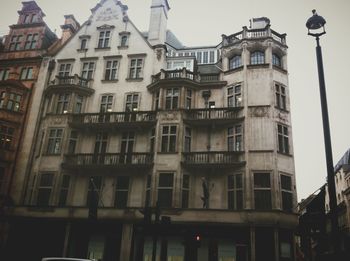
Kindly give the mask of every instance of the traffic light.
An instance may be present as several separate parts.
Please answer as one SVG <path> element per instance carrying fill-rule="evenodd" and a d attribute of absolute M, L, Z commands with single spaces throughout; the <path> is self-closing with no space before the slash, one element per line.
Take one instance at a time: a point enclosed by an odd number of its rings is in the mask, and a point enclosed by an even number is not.
<path fill-rule="evenodd" d="M 201 245 L 201 235 L 199 234 L 195 234 L 194 239 L 195 245 L 198 249 Z"/>

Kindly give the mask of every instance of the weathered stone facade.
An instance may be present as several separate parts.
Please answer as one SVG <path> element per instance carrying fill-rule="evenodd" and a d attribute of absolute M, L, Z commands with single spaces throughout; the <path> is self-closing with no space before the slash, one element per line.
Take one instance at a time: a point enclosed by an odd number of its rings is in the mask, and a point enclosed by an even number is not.
<path fill-rule="evenodd" d="M 297 221 L 295 212 L 296 196 L 287 68 L 287 48 L 284 36 L 273 31 L 267 18 L 254 19 L 251 27 L 229 36 L 223 35 L 221 43 L 216 46 L 190 48 L 182 46 L 169 32 L 166 25 L 169 8 L 167 0 L 152 0 L 150 30 L 141 34 L 127 16 L 127 7 L 117 0 L 102 0 L 92 11 L 92 15 L 55 55 L 44 60 L 28 121 L 34 123 L 26 129 L 13 191 L 16 206 L 13 211 L 15 232 L 23 228 L 27 235 L 37 233 L 28 250 L 36 259 L 46 255 L 85 257 L 106 260 L 152 260 L 152 239 L 158 238 L 157 254 L 161 260 L 235 260 L 243 261 L 278 260 L 294 260 L 293 232 Z M 147 211 L 154 211 L 158 204 L 163 221 L 159 225 L 152 225 L 144 221 Z M 88 220 L 94 214 L 92 203 L 96 191 L 99 197 L 97 220 Z M 41 252 L 33 246 L 41 243 L 49 246 Z"/>

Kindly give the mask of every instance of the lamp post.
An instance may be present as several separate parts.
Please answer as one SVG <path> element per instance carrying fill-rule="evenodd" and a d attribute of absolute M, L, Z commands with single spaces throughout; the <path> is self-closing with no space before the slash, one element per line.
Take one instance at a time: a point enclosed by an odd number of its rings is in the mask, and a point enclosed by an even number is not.
<path fill-rule="evenodd" d="M 308 19 L 306 25 L 308 29 L 308 35 L 315 37 L 317 45 L 316 50 L 318 70 L 319 83 L 320 95 L 322 114 L 324 135 L 325 149 L 327 168 L 327 178 L 329 199 L 330 207 L 331 227 L 331 231 L 333 250 L 334 255 L 340 256 L 340 248 L 339 231 L 337 214 L 337 210 L 336 191 L 334 177 L 334 168 L 332 154 L 332 150 L 330 132 L 328 112 L 326 92 L 323 67 L 322 52 L 321 47 L 319 43 L 319 37 L 325 34 L 325 26 L 326 22 L 324 18 L 316 13 L 316 10 L 312 10 L 313 16 Z"/>

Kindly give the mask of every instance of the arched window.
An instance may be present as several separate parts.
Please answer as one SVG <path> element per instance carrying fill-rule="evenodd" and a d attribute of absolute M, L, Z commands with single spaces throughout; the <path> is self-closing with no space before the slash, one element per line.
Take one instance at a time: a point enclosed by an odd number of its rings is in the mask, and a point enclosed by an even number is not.
<path fill-rule="evenodd" d="M 281 59 L 278 55 L 273 53 L 272 56 L 272 61 L 273 65 L 280 67 L 282 67 L 282 64 Z"/>
<path fill-rule="evenodd" d="M 252 52 L 251 55 L 250 60 L 250 64 L 254 65 L 255 64 L 264 64 L 265 62 L 265 56 L 264 52 L 260 51 L 254 51 L 256 52 Z"/>
<path fill-rule="evenodd" d="M 229 61 L 229 69 L 234 69 L 240 67 L 242 65 L 241 56 L 242 55 L 235 55 L 237 56 L 233 56 Z"/>

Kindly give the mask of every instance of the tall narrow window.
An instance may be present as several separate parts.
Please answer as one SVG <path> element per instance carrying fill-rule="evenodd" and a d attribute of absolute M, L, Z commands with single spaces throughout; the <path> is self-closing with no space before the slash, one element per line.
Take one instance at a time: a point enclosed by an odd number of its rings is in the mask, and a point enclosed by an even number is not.
<path fill-rule="evenodd" d="M 285 175 L 281 175 L 281 184 L 282 202 L 282 209 L 285 211 L 289 211 L 290 213 L 293 209 L 293 202 L 292 183 L 292 178 L 289 176 Z"/>
<path fill-rule="evenodd" d="M 130 180 L 129 176 L 118 176 L 116 182 L 115 201 L 115 207 L 118 208 L 127 208 L 129 190 L 129 186 Z"/>
<path fill-rule="evenodd" d="M 30 21 L 30 15 L 25 15 L 23 22 L 24 23 L 29 23 Z"/>
<path fill-rule="evenodd" d="M 135 132 L 129 131 L 131 132 L 123 132 L 122 135 L 121 143 L 120 156 L 120 163 L 131 163 L 132 161 L 132 155 L 134 147 L 135 139 Z"/>
<path fill-rule="evenodd" d="M 276 103 L 276 105 L 279 109 L 286 110 L 286 90 L 284 86 L 277 84 L 275 84 Z"/>
<path fill-rule="evenodd" d="M 241 56 L 242 55 L 235 55 L 237 56 L 233 56 L 229 61 L 229 69 L 234 69 L 240 67 L 242 65 Z"/>
<path fill-rule="evenodd" d="M 10 150 L 12 147 L 14 136 L 15 129 L 14 128 L 3 125 L 0 125 L 0 147 L 1 149 Z"/>
<path fill-rule="evenodd" d="M 192 101 L 192 90 L 188 89 L 187 88 L 186 95 L 186 101 L 185 108 L 187 109 L 191 109 Z"/>
<path fill-rule="evenodd" d="M 54 175 L 51 173 L 45 173 L 41 174 L 39 183 L 38 187 L 37 198 L 37 205 L 40 206 L 49 206 L 50 202 L 51 195 L 53 187 L 53 181 Z"/>
<path fill-rule="evenodd" d="M 6 96 L 7 93 L 4 91 L 0 93 L 0 108 L 5 108 L 5 104 L 6 98 L 7 94 Z"/>
<path fill-rule="evenodd" d="M 11 37 L 10 48 L 9 46 L 10 51 L 15 51 L 20 50 L 20 47 L 22 39 L 22 35 L 17 35 L 19 36 L 13 36 Z"/>
<path fill-rule="evenodd" d="M 159 206 L 162 207 L 172 207 L 173 191 L 173 180 L 174 174 L 172 173 L 161 173 L 159 174 L 158 191 L 158 198 Z"/>
<path fill-rule="evenodd" d="M 151 175 L 147 175 L 146 186 L 146 191 L 145 206 L 150 206 L 151 204 L 151 185 L 152 177 Z"/>
<path fill-rule="evenodd" d="M 255 209 L 260 210 L 268 210 L 272 208 L 271 195 L 271 190 L 270 173 L 254 173 L 254 191 L 255 205 Z"/>
<path fill-rule="evenodd" d="M 236 86 L 232 86 L 227 89 L 227 106 L 230 107 L 238 107 L 242 105 L 242 98 L 241 89 L 241 85 L 234 85 Z"/>
<path fill-rule="evenodd" d="M 108 134 L 105 132 L 98 132 L 96 135 L 95 141 L 94 154 L 99 155 L 97 154 L 102 154 L 106 153 L 107 149 Z"/>
<path fill-rule="evenodd" d="M 0 81 L 5 80 L 7 80 L 8 79 L 10 70 L 7 68 L 5 69 L 0 69 Z"/>
<path fill-rule="evenodd" d="M 215 61 L 215 52 L 214 51 L 210 51 L 210 56 L 209 63 L 214 63 Z"/>
<path fill-rule="evenodd" d="M 160 95 L 160 91 L 158 90 L 155 94 L 155 98 L 154 103 L 155 101 L 155 106 L 154 106 L 156 111 L 157 110 L 159 109 Z"/>
<path fill-rule="evenodd" d="M 74 109 L 74 113 L 80 113 L 82 112 L 83 100 L 83 96 L 81 95 L 76 94 L 75 99 Z"/>
<path fill-rule="evenodd" d="M 68 146 L 68 154 L 74 154 L 75 152 L 78 139 L 78 132 L 76 130 L 72 130 L 70 133 L 69 141 Z"/>
<path fill-rule="evenodd" d="M 208 63 L 208 52 L 206 51 L 204 52 L 203 53 L 203 63 L 206 64 Z"/>
<path fill-rule="evenodd" d="M 105 48 L 109 47 L 110 37 L 110 31 L 101 31 L 99 35 L 98 48 Z"/>
<path fill-rule="evenodd" d="M 152 154 L 155 150 L 155 128 L 152 128 L 151 132 L 150 141 L 150 151 Z"/>
<path fill-rule="evenodd" d="M 242 130 L 242 126 L 243 125 L 239 124 L 232 127 L 228 128 L 228 138 L 227 136 L 228 151 L 242 151 L 243 149 L 243 140 L 242 135 L 243 137 Z"/>
<path fill-rule="evenodd" d="M 128 36 L 126 35 L 122 35 L 120 39 L 121 39 L 120 42 L 120 46 L 123 47 L 127 47 L 128 45 Z"/>
<path fill-rule="evenodd" d="M 106 62 L 105 79 L 107 81 L 111 80 L 115 80 L 117 79 L 117 75 L 118 61 L 116 60 L 112 60 L 114 61 L 108 61 Z"/>
<path fill-rule="evenodd" d="M 86 50 L 87 48 L 87 39 L 81 39 L 80 48 L 80 50 Z"/>
<path fill-rule="evenodd" d="M 68 112 L 68 108 L 70 96 L 70 94 L 59 94 L 58 97 L 56 109 L 56 114 L 61 114 L 66 113 Z"/>
<path fill-rule="evenodd" d="M 20 78 L 22 80 L 28 80 L 33 79 L 33 68 L 31 67 L 23 67 L 21 71 Z"/>
<path fill-rule="evenodd" d="M 60 64 L 59 69 L 58 75 L 61 77 L 66 77 L 70 75 L 71 71 L 71 66 L 72 68 L 71 64 Z"/>
<path fill-rule="evenodd" d="M 141 58 L 137 58 L 139 59 L 131 59 L 130 61 L 129 78 L 132 79 L 138 79 L 142 78 L 142 73 L 143 59 Z"/>
<path fill-rule="evenodd" d="M 203 63 L 202 62 L 202 52 L 198 52 L 196 53 L 197 55 L 196 54 L 197 62 L 199 64 Z"/>
<path fill-rule="evenodd" d="M 273 53 L 272 56 L 272 61 L 273 65 L 280 67 L 282 67 L 281 59 L 277 54 Z"/>
<path fill-rule="evenodd" d="M 87 206 L 89 206 L 90 202 L 93 198 L 93 193 L 97 193 L 95 194 L 96 196 L 97 194 L 99 206 L 101 204 L 101 200 L 100 198 L 102 186 L 102 177 L 100 176 L 91 176 L 89 179 L 89 184 L 87 198 Z"/>
<path fill-rule="evenodd" d="M 178 108 L 179 96 L 179 89 L 177 88 L 169 88 L 171 89 L 166 89 L 166 100 L 165 109 L 169 110 L 176 109 Z"/>
<path fill-rule="evenodd" d="M 103 112 L 108 112 L 112 111 L 113 96 L 111 95 L 103 95 L 102 97 L 101 95 L 100 112 L 105 113 Z"/>
<path fill-rule="evenodd" d="M 277 124 L 278 130 L 278 152 L 282 153 L 289 154 L 289 140 L 288 127 L 284 125 L 280 124 Z"/>
<path fill-rule="evenodd" d="M 228 209 L 239 210 L 243 209 L 243 187 L 242 174 L 237 174 L 233 175 L 229 175 L 228 178 L 227 185 L 228 185 L 227 189 L 228 193 Z"/>
<path fill-rule="evenodd" d="M 67 199 L 69 190 L 70 182 L 70 176 L 68 175 L 64 175 L 63 174 L 60 188 L 58 206 L 66 206 L 67 204 Z"/>
<path fill-rule="evenodd" d="M 92 79 L 94 70 L 95 63 L 93 62 L 84 62 L 83 65 L 82 70 L 81 77 L 85 79 L 90 79 L 88 80 Z"/>
<path fill-rule="evenodd" d="M 189 206 L 189 198 L 190 180 L 190 176 L 188 175 L 183 175 L 182 186 L 182 208 L 188 208 Z"/>
<path fill-rule="evenodd" d="M 35 23 L 38 22 L 38 15 L 37 14 L 33 14 L 31 19 L 31 23 Z"/>
<path fill-rule="evenodd" d="M 250 64 L 254 65 L 257 64 L 264 64 L 265 62 L 265 56 L 264 52 L 260 51 L 254 51 L 256 52 L 252 52 L 250 58 Z"/>
<path fill-rule="evenodd" d="M 176 140 L 177 130 L 177 126 L 163 126 L 162 129 L 162 137 L 161 152 L 176 152 Z"/>
<path fill-rule="evenodd" d="M 50 129 L 49 134 L 47 149 L 47 154 L 60 154 L 61 152 L 61 145 L 63 134 L 63 129 Z"/>
<path fill-rule="evenodd" d="M 191 150 L 191 129 L 187 127 L 185 127 L 185 138 L 184 151 L 186 152 L 190 152 Z"/>

